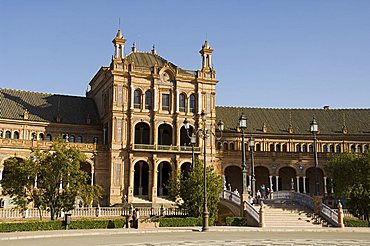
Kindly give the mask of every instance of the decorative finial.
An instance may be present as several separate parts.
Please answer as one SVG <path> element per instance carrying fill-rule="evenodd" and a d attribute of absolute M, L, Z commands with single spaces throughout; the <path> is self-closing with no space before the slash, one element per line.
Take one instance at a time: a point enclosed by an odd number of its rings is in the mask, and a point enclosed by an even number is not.
<path fill-rule="evenodd" d="M 154 44 L 153 44 L 151 52 L 153 53 L 151 54 L 156 54 L 156 49 Z"/>
<path fill-rule="evenodd" d="M 132 48 L 132 52 L 136 52 L 136 44 L 137 43 L 133 42 L 132 46 L 131 50 Z"/>

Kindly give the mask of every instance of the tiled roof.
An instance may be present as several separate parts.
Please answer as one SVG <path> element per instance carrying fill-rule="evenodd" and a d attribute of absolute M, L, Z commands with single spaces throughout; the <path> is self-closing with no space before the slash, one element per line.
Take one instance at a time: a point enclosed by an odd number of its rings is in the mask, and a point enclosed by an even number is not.
<path fill-rule="evenodd" d="M 290 122 L 293 129 L 294 134 L 309 134 L 310 124 L 314 115 L 319 125 L 320 134 L 342 134 L 343 127 L 345 124 L 349 134 L 370 134 L 370 109 L 284 109 L 262 108 L 225 107 L 221 106 L 216 107 L 217 122 L 219 120 L 224 121 L 226 131 L 235 131 L 239 123 L 239 118 L 242 112 L 246 115 L 248 124 L 247 131 L 255 133 L 262 133 L 263 124 L 265 123 L 267 128 L 267 133 L 278 134 L 287 134 Z"/>
<path fill-rule="evenodd" d="M 89 98 L 83 97 L 61 95 L 32 92 L 18 90 L 4 89 L 0 89 L 0 118 L 5 119 L 24 120 L 23 113 L 27 110 L 29 115 L 28 120 L 32 121 L 51 122 L 57 122 L 58 114 L 61 120 L 60 123 L 73 124 L 80 124 L 87 125 L 87 119 L 90 118 L 91 124 L 98 124 L 99 120 L 96 106 L 93 100 Z"/>
<path fill-rule="evenodd" d="M 156 66 L 161 67 L 165 66 L 167 64 L 174 69 L 179 68 L 179 72 L 182 73 L 189 74 L 193 74 L 194 71 L 183 70 L 172 63 L 168 61 L 162 57 L 156 54 L 154 54 L 147 52 L 140 52 L 136 51 L 138 52 L 132 52 L 125 57 L 124 59 L 128 61 L 129 63 L 134 62 L 135 66 L 151 68 L 156 64 Z"/>

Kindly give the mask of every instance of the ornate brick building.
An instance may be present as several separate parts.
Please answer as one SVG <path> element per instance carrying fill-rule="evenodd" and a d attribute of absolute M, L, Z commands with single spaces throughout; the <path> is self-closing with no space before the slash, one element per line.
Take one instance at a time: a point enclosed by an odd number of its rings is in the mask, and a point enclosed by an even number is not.
<path fill-rule="evenodd" d="M 47 150 L 51 140 L 60 137 L 70 144 L 79 147 L 88 157 L 88 164 L 85 169 L 91 176 L 91 182 L 102 185 L 104 189 L 103 205 L 112 205 L 122 203 L 125 196 L 132 202 L 148 201 L 159 205 L 168 194 L 167 187 L 170 177 L 177 172 L 188 171 L 190 167 L 192 154 L 189 137 L 183 123 L 186 118 L 191 124 L 191 132 L 202 127 L 201 112 L 205 112 L 207 116 L 206 125 L 215 133 L 217 120 L 225 121 L 225 131 L 219 142 L 212 133 L 205 143 L 198 137 L 195 152 L 196 157 L 202 158 L 203 148 L 205 144 L 207 164 L 213 166 L 231 188 L 241 190 L 241 134 L 238 125 L 239 114 L 244 113 L 248 118 L 247 138 L 253 135 L 256 143 L 254 149 L 255 155 L 257 187 L 264 184 L 275 190 L 290 189 L 308 193 L 313 193 L 313 169 L 312 137 L 309 131 L 309 123 L 314 114 L 319 123 L 318 142 L 321 194 L 331 192 L 326 189 L 328 181 L 322 168 L 330 154 L 346 151 L 364 152 L 368 149 L 370 141 L 370 109 L 277 109 L 222 107 L 216 107 L 215 99 L 217 79 L 211 61 L 213 50 L 206 40 L 200 51 L 202 65 L 199 70 L 185 70 L 157 55 L 155 48 L 148 52 L 138 52 L 134 44 L 129 54 L 123 55 L 126 40 L 120 30 L 113 40 L 114 54 L 109 67 L 101 67 L 90 82 L 86 97 L 79 97 L 0 89 L 0 180 L 6 173 L 2 165 L 6 159 L 11 157 L 26 158 L 36 146 Z M 2 206 L 9 206 L 7 199 L 2 197 Z M 251 167 L 247 151 L 247 167 Z"/>

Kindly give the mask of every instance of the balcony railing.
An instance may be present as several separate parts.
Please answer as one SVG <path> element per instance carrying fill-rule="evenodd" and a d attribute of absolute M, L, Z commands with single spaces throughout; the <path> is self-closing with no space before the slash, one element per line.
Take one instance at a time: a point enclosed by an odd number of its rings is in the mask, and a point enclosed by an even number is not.
<path fill-rule="evenodd" d="M 133 150 L 146 151 L 150 151 L 169 152 L 184 152 L 191 153 L 192 149 L 192 147 L 190 146 L 181 146 L 163 145 L 157 145 L 139 144 L 134 144 L 133 146 Z M 200 147 L 194 147 L 194 152 L 199 153 L 200 151 Z"/>

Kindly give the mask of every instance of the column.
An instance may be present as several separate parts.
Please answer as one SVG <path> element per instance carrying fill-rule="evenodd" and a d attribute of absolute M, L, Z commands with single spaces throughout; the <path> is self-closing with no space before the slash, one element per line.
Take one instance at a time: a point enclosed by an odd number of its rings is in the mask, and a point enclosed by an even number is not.
<path fill-rule="evenodd" d="M 251 186 L 252 180 L 252 176 L 250 175 L 248 176 L 249 182 L 249 184 L 247 185 Z"/>
<path fill-rule="evenodd" d="M 300 179 L 299 176 L 296 176 L 297 187 L 297 191 L 299 194 L 300 190 L 299 183 Z"/>
<path fill-rule="evenodd" d="M 324 193 L 326 196 L 327 192 L 327 178 L 328 177 L 324 176 Z"/>
<path fill-rule="evenodd" d="M 179 92 L 177 88 L 176 88 L 175 92 L 176 90 L 176 113 L 180 112 L 179 111 Z"/>
<path fill-rule="evenodd" d="M 2 180 L 3 169 L 0 169 L 0 181 Z M 1 187 L 1 183 L 0 183 L 0 187 Z"/>
<path fill-rule="evenodd" d="M 153 87 L 153 94 L 152 103 L 153 111 L 157 111 L 157 98 L 159 98 L 157 95 L 157 88 L 155 87 Z"/>
<path fill-rule="evenodd" d="M 135 86 L 131 85 L 131 100 L 130 109 L 134 109 L 134 87 Z"/>
<path fill-rule="evenodd" d="M 273 190 L 273 187 L 272 176 L 269 176 L 270 186 L 270 190 Z"/>
<path fill-rule="evenodd" d="M 202 105 L 201 104 L 202 98 L 202 94 L 199 90 L 198 93 L 198 110 L 197 108 L 198 114 L 200 114 L 202 110 L 201 109 Z"/>
<path fill-rule="evenodd" d="M 94 184 L 94 170 L 92 170 L 91 173 L 91 186 L 95 185 Z"/>
<path fill-rule="evenodd" d="M 128 159 L 129 163 L 129 179 L 128 196 L 128 203 L 131 203 L 133 199 L 134 193 L 133 195 L 134 185 L 134 164 L 132 162 L 133 158 L 131 157 Z"/>
<path fill-rule="evenodd" d="M 306 193 L 306 176 L 303 176 L 303 193 Z"/>
<path fill-rule="evenodd" d="M 278 180 L 279 176 L 277 176 L 279 175 L 275 176 L 276 186 L 276 190 L 274 191 L 278 191 L 279 189 Z"/>
<path fill-rule="evenodd" d="M 156 203 L 157 193 L 157 172 L 158 174 L 157 168 L 157 164 L 155 160 L 153 160 L 153 169 L 152 176 L 153 174 L 152 178 L 153 182 L 152 183 L 152 203 Z"/>

